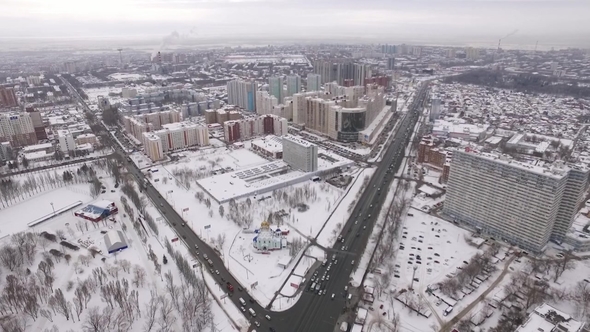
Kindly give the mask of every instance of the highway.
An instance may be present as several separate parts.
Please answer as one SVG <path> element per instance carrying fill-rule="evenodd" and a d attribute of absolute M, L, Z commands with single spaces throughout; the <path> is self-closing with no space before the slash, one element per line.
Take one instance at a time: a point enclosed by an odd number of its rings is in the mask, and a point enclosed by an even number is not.
<path fill-rule="evenodd" d="M 249 330 L 268 331 L 272 328 L 278 332 L 332 332 L 340 315 L 346 310 L 352 309 L 359 298 L 353 298 L 350 304 L 346 299 L 345 286 L 349 285 L 349 276 L 362 255 L 386 197 L 386 193 L 404 157 L 404 153 L 419 115 L 422 110 L 428 83 L 424 83 L 404 117 L 384 155 L 383 159 L 357 203 L 342 231 L 343 242 L 338 242 L 328 254 L 329 260 L 335 255 L 334 259 L 337 260 L 326 274 L 333 278 L 328 281 L 324 281 L 321 287 L 326 290 L 324 296 L 307 290 L 307 284 L 300 287 L 306 287 L 297 303 L 288 310 L 280 312 L 272 312 L 259 305 L 246 293 L 244 285 L 240 285 L 237 281 L 225 268 L 222 260 L 215 251 L 198 238 L 194 231 L 189 226 L 183 226 L 184 220 L 153 186 L 149 185 L 144 191 L 178 235 L 186 244 L 193 255 L 199 259 L 204 268 L 211 269 L 203 257 L 206 254 L 213 264 L 213 271 L 218 270 L 220 275 L 212 274 L 216 280 L 224 288 L 227 280 L 235 287 L 233 296 L 227 297 L 239 308 L 243 306 L 238 302 L 240 297 L 247 301 L 246 310 L 252 308 L 256 313 L 256 317 L 251 317 L 248 312 L 243 313 L 252 322 L 257 321 L 261 327 L 251 326 Z M 145 181 L 144 174 L 132 162 L 127 162 L 126 167 L 129 173 L 133 175 L 141 186 Z M 87 111 L 91 111 L 81 97 L 66 80 L 62 79 Z M 126 154 L 116 142 L 112 142 L 118 153 L 123 156 L 122 160 L 126 160 Z M 328 269 L 327 265 L 318 269 L 318 279 Z M 265 320 L 264 315 L 270 315 L 271 321 Z M 335 299 L 330 297 L 335 293 Z"/>

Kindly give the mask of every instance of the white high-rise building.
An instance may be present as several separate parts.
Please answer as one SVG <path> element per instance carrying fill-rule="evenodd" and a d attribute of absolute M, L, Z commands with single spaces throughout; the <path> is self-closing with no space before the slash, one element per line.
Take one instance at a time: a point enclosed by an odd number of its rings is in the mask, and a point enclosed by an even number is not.
<path fill-rule="evenodd" d="M 161 138 L 159 136 L 152 133 L 143 133 L 144 150 L 148 157 L 153 161 L 163 160 L 164 156 L 162 142 Z"/>
<path fill-rule="evenodd" d="M 317 74 L 308 74 L 307 77 L 307 92 L 318 91 L 320 90 L 321 86 L 321 76 Z"/>
<path fill-rule="evenodd" d="M 5 112 L 0 114 L 0 142 L 9 141 L 13 147 L 17 147 L 35 144 L 37 143 L 37 139 L 32 118 L 30 113 L 15 113 Z"/>
<path fill-rule="evenodd" d="M 273 114 L 273 107 L 279 104 L 277 98 L 271 95 L 266 91 L 257 91 L 256 96 L 256 113 L 261 114 Z"/>
<path fill-rule="evenodd" d="M 251 111 L 256 111 L 256 98 L 257 84 L 253 81 L 247 81 L 235 80 L 227 83 L 228 103 L 231 105 L 235 105 L 246 110 Z"/>
<path fill-rule="evenodd" d="M 573 221 L 588 184 L 589 171 L 585 167 L 577 165 L 569 167 L 561 163 L 545 166 L 519 162 L 503 155 L 484 153 L 467 150 L 453 153 L 443 213 L 457 221 L 467 223 L 482 232 L 517 245 L 522 248 L 535 252 L 542 252 L 550 239 L 560 243 L 564 238 Z"/>
<path fill-rule="evenodd" d="M 57 132 L 60 149 L 62 152 L 67 153 L 70 151 L 74 151 L 76 147 L 76 144 L 72 134 L 71 134 L 69 130 L 58 130 Z"/>
<path fill-rule="evenodd" d="M 283 78 L 281 77 L 270 77 L 269 80 L 269 93 L 277 98 L 279 104 L 284 102 L 284 95 Z"/>
<path fill-rule="evenodd" d="M 287 92 L 286 97 L 291 97 L 293 94 L 301 92 L 301 77 L 298 75 L 289 75 L 291 76 L 287 76 Z M 281 103 L 284 101 L 282 99 Z"/>
<path fill-rule="evenodd" d="M 370 65 L 366 64 L 354 64 L 354 85 L 359 86 L 364 86 L 365 84 L 365 78 L 370 77 L 371 77 L 372 73 L 371 72 Z"/>
<path fill-rule="evenodd" d="M 282 139 L 283 149 L 283 160 L 294 169 L 306 172 L 313 172 L 318 170 L 318 146 L 310 142 L 288 135 Z"/>

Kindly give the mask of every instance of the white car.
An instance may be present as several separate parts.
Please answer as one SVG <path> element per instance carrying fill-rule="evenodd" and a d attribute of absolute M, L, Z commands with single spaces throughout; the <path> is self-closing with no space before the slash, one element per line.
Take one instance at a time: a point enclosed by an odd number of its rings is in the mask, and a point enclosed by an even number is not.
<path fill-rule="evenodd" d="M 271 319 L 272 318 L 268 315 L 265 315 L 265 318 L 270 321 Z"/>

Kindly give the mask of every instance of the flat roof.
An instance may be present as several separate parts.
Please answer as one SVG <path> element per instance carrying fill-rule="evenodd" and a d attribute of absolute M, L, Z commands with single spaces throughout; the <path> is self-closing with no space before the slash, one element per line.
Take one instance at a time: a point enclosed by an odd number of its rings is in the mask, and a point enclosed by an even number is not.
<path fill-rule="evenodd" d="M 250 144 L 255 145 L 267 151 L 275 153 L 284 151 L 283 150 L 282 139 L 279 137 L 272 135 L 270 135 L 263 138 L 254 140 Z"/>
<path fill-rule="evenodd" d="M 51 143 L 43 143 L 41 144 L 31 145 L 23 147 L 23 152 L 31 151 L 42 150 L 47 149 L 53 147 L 53 144 Z"/>
<path fill-rule="evenodd" d="M 283 137 L 283 138 L 300 145 L 306 147 L 316 146 L 316 145 L 312 143 L 297 137 L 291 135 L 287 135 Z"/>

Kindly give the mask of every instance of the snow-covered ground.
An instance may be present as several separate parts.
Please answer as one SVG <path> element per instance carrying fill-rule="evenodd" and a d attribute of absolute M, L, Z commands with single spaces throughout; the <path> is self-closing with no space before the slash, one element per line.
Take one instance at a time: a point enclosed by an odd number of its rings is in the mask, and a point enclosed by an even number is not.
<path fill-rule="evenodd" d="M 342 175 L 352 177 L 352 181 L 347 188 L 338 188 L 325 182 L 307 181 L 275 190 L 266 194 L 254 195 L 228 203 L 219 204 L 205 193 L 195 181 L 202 178 L 232 170 L 237 171 L 254 166 L 268 163 L 268 161 L 246 149 L 231 150 L 224 148 L 210 148 L 197 151 L 183 152 L 183 157 L 176 162 L 163 165 L 150 166 L 149 172 L 152 184 L 186 221 L 188 225 L 203 239 L 222 253 L 226 265 L 234 276 L 251 291 L 252 296 L 263 305 L 268 304 L 290 273 L 302 252 L 291 253 L 289 248 L 264 254 L 253 248 L 253 238 L 257 235 L 252 233 L 265 220 L 270 221 L 273 226 L 289 232 L 285 237 L 290 245 L 299 239 L 308 243 L 308 237 L 314 238 L 320 236 L 322 243 L 329 241 L 334 228 L 343 218 L 342 210 L 346 211 L 346 206 L 339 203 L 343 197 L 355 197 L 364 176 L 370 173 L 354 166 Z M 313 259 L 303 258 L 301 264 L 311 264 Z M 330 221 L 323 227 L 330 216 Z M 337 206 L 341 207 L 334 213 Z"/>
<path fill-rule="evenodd" d="M 155 293 L 162 298 L 158 302 L 159 309 L 155 313 L 155 328 L 161 330 L 165 324 L 172 330 L 181 332 L 185 321 L 173 304 L 173 299 L 167 294 L 165 276 L 169 272 L 177 287 L 181 285 L 182 277 L 172 258 L 165 248 L 164 241 L 177 235 L 162 221 L 158 222 L 159 236 L 148 228 L 145 240 L 133 229 L 132 222 L 122 208 L 120 188 L 114 189 L 114 180 L 99 170 L 101 181 L 106 187 L 105 193 L 94 199 L 89 195 L 89 184 L 80 184 L 49 190 L 14 206 L 0 211 L 0 225 L 2 236 L 21 231 L 30 231 L 36 243 L 30 258 L 24 260 L 21 267 L 4 268 L 0 286 L 6 287 L 5 278 L 16 272 L 18 282 L 24 282 L 23 287 L 31 287 L 30 282 L 39 280 L 38 286 L 42 288 L 41 298 L 63 292 L 66 307 L 70 306 L 69 312 L 61 315 L 58 307 L 53 311 L 46 300 L 38 299 L 41 311 L 19 315 L 18 323 L 27 331 L 53 331 L 65 330 L 82 331 L 82 325 L 88 325 L 94 315 L 104 324 L 110 320 L 110 324 L 98 330 L 116 330 L 115 322 L 132 326 L 127 331 L 142 331 L 149 318 L 147 307 Z M 33 228 L 27 229 L 26 224 L 31 220 L 52 212 L 51 203 L 56 209 L 80 200 L 85 204 L 100 200 L 109 200 L 115 202 L 121 211 L 112 220 L 95 223 L 75 217 L 71 211 L 57 216 Z M 248 327 L 242 314 L 231 302 L 215 301 L 212 295 L 205 302 L 210 303 L 213 321 L 205 323 L 209 326 L 215 325 L 217 331 L 233 331 Z M 114 299 L 112 308 L 106 301 L 105 290 L 99 282 L 116 290 L 118 284 L 123 285 L 126 299 L 122 303 L 136 303 L 137 307 L 132 315 L 118 315 L 123 311 Z M 122 231 L 129 248 L 113 254 L 107 254 L 104 232 Z M 42 232 L 61 234 L 69 243 L 79 246 L 79 250 L 72 250 L 53 242 L 39 239 Z M 49 273 L 52 277 L 50 283 L 42 271 L 42 262 L 51 261 L 54 266 Z M 173 242 L 173 249 L 179 251 L 182 257 L 189 257 L 187 248 L 180 242 Z M 20 247 L 8 235 L 0 240 L 0 247 L 13 246 Z M 148 203 L 147 212 L 158 221 L 161 217 L 156 209 Z M 172 315 L 165 323 L 161 309 L 166 303 Z M 30 277 L 25 275 L 22 271 L 27 266 L 34 274 Z M 161 272 L 157 272 L 154 257 L 161 267 Z M 80 296 L 82 305 L 80 309 L 75 303 Z M 94 248 L 101 252 L 92 254 L 88 248 Z M 164 254 L 168 257 L 167 265 L 162 262 Z M 201 275 L 200 269 L 195 269 L 197 276 Z M 141 309 L 141 317 L 136 311 Z"/>

